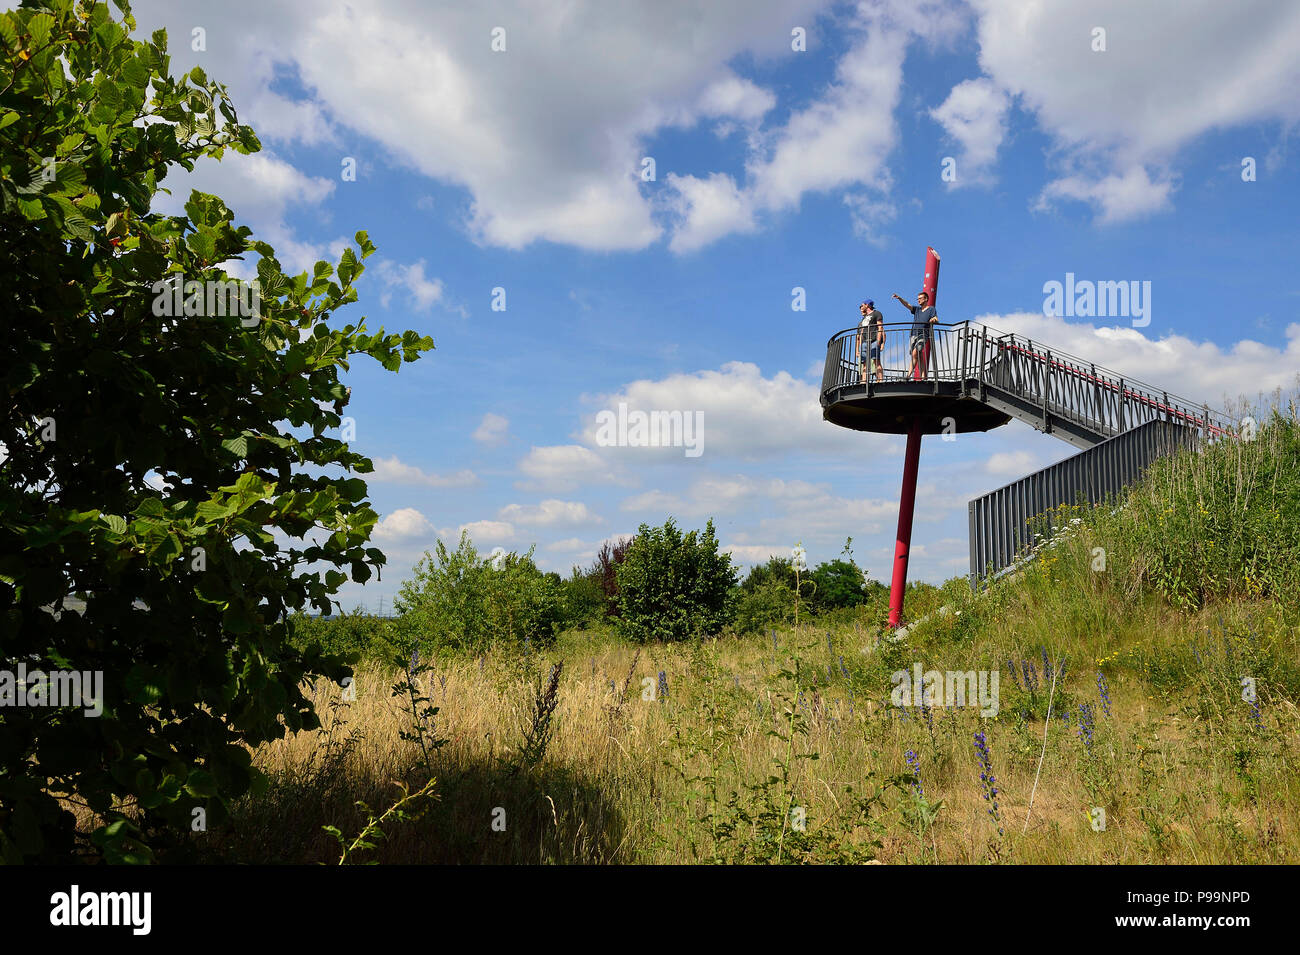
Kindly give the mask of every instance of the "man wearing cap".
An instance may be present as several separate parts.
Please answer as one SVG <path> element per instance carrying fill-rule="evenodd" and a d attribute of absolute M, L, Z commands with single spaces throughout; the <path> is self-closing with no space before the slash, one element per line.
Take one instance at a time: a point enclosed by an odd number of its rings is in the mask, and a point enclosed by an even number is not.
<path fill-rule="evenodd" d="M 909 379 L 915 377 L 924 352 L 924 348 L 930 337 L 931 327 L 938 322 L 936 309 L 929 303 L 929 293 L 923 290 L 917 295 L 917 302 L 915 306 L 908 303 L 896 293 L 892 296 L 913 314 L 909 348 L 911 356 L 911 365 L 908 375 Z"/>
<path fill-rule="evenodd" d="M 882 313 L 875 308 L 873 300 L 868 299 L 860 304 L 861 320 L 857 337 L 857 348 L 860 360 L 861 382 L 866 383 L 869 368 L 875 375 L 877 381 L 883 381 L 883 369 L 881 365 L 881 356 L 885 339 Z"/>

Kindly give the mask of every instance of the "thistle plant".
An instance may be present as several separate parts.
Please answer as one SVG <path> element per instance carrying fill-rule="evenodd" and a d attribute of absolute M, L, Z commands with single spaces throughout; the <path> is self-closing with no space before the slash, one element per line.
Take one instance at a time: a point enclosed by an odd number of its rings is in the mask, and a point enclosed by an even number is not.
<path fill-rule="evenodd" d="M 554 732 L 554 714 L 558 704 L 558 691 L 563 662 L 553 664 L 544 682 L 539 673 L 533 679 L 522 743 L 518 752 L 519 761 L 514 768 L 514 772 L 523 767 L 532 767 L 543 759 Z"/>
<path fill-rule="evenodd" d="M 418 743 L 423 763 L 430 777 L 434 775 L 433 757 L 448 740 L 438 738 L 436 731 L 436 718 L 440 708 L 433 705 L 431 697 L 432 673 L 432 664 L 421 664 L 418 645 L 413 645 L 409 654 L 399 651 L 394 661 L 402 676 L 391 686 L 391 696 L 403 699 L 405 708 L 410 718 L 410 729 L 399 729 L 399 738 L 404 741 Z M 429 685 L 431 690 L 426 691 L 421 684 L 420 675 L 430 673 Z"/>

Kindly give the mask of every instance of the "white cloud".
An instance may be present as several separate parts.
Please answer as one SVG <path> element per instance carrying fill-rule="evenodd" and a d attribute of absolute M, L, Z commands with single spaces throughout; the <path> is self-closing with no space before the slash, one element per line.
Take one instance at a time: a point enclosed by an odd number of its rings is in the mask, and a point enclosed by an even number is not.
<path fill-rule="evenodd" d="M 374 470 L 368 477 L 369 480 L 402 485 L 415 485 L 444 488 L 449 487 L 467 487 L 477 485 L 478 479 L 472 470 L 462 469 L 451 474 L 443 475 L 426 472 L 415 466 L 406 464 L 400 461 L 396 455 L 389 458 L 373 458 Z"/>
<path fill-rule="evenodd" d="M 678 175 L 670 173 L 666 179 L 667 185 L 674 193 L 668 201 L 670 206 L 681 218 L 681 223 L 674 233 L 669 245 L 673 252 L 681 253 L 694 251 L 732 233 L 751 233 L 757 228 L 751 197 L 741 193 L 731 176 L 721 173 L 714 173 L 704 180 L 691 175 Z"/>
<path fill-rule="evenodd" d="M 517 483 L 520 489 L 565 491 L 583 484 L 624 484 L 627 480 L 591 449 L 580 445 L 562 445 L 558 446 L 534 446 L 519 463 L 519 471 L 529 480 Z"/>
<path fill-rule="evenodd" d="M 864 193 L 849 193 L 844 196 L 844 203 L 850 210 L 851 225 L 855 235 L 873 245 L 881 248 L 888 243 L 888 237 L 883 231 L 883 227 L 894 221 L 897 217 L 898 211 L 896 205 L 888 199 L 873 200 Z M 820 368 L 817 373 L 820 377 Z"/>
<path fill-rule="evenodd" d="M 481 422 L 472 435 L 473 440 L 490 445 L 495 445 L 504 442 L 508 434 L 508 418 L 489 412 L 484 415 Z"/>
<path fill-rule="evenodd" d="M 1098 210 L 1097 221 L 1102 224 L 1111 224 L 1144 217 L 1171 207 L 1170 196 L 1175 184 L 1168 178 L 1152 180 L 1146 168 L 1135 166 L 1118 175 L 1109 175 L 1098 179 L 1085 176 L 1068 176 L 1052 181 L 1045 186 L 1036 203 L 1038 209 L 1050 208 L 1054 199 L 1064 198 L 1090 203 Z"/>
<path fill-rule="evenodd" d="M 701 115 L 714 118 L 730 118 L 751 123 L 759 120 L 776 105 L 776 98 L 771 92 L 758 86 L 753 81 L 728 73 L 712 83 L 702 92 L 698 102 L 698 108 Z"/>
<path fill-rule="evenodd" d="M 878 454 L 892 446 L 880 435 L 851 432 L 828 424 L 822 417 L 819 401 L 820 382 L 809 382 L 782 371 L 766 378 L 756 364 L 730 361 L 719 369 L 679 373 L 657 380 L 638 380 L 627 385 L 618 393 L 589 399 L 601 409 L 612 409 L 625 402 L 630 410 L 703 412 L 703 459 L 726 455 L 754 459 L 767 456 L 784 458 L 799 451 L 825 451 L 855 459 Z M 590 447 L 596 447 L 596 414 L 584 419 L 580 438 Z M 644 455 L 645 448 L 600 448 L 606 461 L 622 455 Z M 681 449 L 667 449 L 662 453 L 680 458 Z"/>
<path fill-rule="evenodd" d="M 910 17 L 904 3 L 861 3 L 843 26 L 854 34 L 855 40 L 836 65 L 834 79 L 814 102 L 792 113 L 783 127 L 765 133 L 746 165 L 747 179 L 742 187 L 720 173 L 702 181 L 693 177 L 676 177 L 667 183 L 677 194 L 669 203 L 677 219 L 671 246 L 674 251 L 692 251 L 729 233 L 754 231 L 756 212 L 778 213 L 798 207 L 804 194 L 858 187 L 884 196 L 893 183 L 885 160 L 897 145 L 898 135 L 893 114 L 899 100 L 904 55 L 914 32 L 948 27 L 946 3 L 925 4 L 935 15 L 931 19 Z M 861 215 L 855 218 L 855 229 L 860 229 Z"/>
<path fill-rule="evenodd" d="M 1020 450 L 1009 452 L 998 452 L 991 455 L 985 463 L 985 469 L 990 475 L 1005 476 L 1013 478 L 1018 478 L 1034 471 L 1038 460 L 1035 455 L 1027 451 Z"/>
<path fill-rule="evenodd" d="M 455 528 L 440 528 L 437 533 L 446 540 L 459 540 L 462 533 L 467 533 L 477 550 L 483 550 L 487 547 L 511 541 L 515 536 L 514 528 L 509 522 L 481 520 L 462 524 Z"/>
<path fill-rule="evenodd" d="M 386 308 L 391 304 L 394 291 L 400 290 L 405 292 L 409 300 L 417 310 L 426 311 L 443 299 L 444 287 L 442 281 L 435 278 L 431 279 L 425 276 L 425 261 L 421 259 L 414 263 L 404 265 L 387 260 L 380 261 L 375 270 L 387 289 L 380 295 L 381 304 Z"/>
<path fill-rule="evenodd" d="M 502 508 L 498 516 L 504 520 L 528 526 L 539 526 L 578 525 L 600 523 L 603 519 L 592 513 L 583 502 L 546 499 L 535 505 L 512 504 Z"/>
<path fill-rule="evenodd" d="M 404 541 L 423 536 L 431 536 L 435 533 L 433 526 L 421 512 L 414 508 L 401 508 L 385 516 L 376 524 L 372 537 L 378 541 Z"/>
<path fill-rule="evenodd" d="M 791 545 L 751 545 L 729 544 L 721 547 L 722 551 L 729 553 L 734 557 L 733 564 L 756 565 L 766 563 L 772 556 L 789 557 L 791 550 Z"/>
<path fill-rule="evenodd" d="M 1007 130 L 1007 115 L 1010 105 L 1010 97 L 988 78 L 981 78 L 964 81 L 953 87 L 944 103 L 930 111 L 930 116 L 943 126 L 946 132 L 960 147 L 960 154 L 956 158 L 956 178 L 949 183 L 953 187 L 989 183 L 992 178 L 990 171 Z"/>
<path fill-rule="evenodd" d="M 978 15 L 979 62 L 988 79 L 1032 114 L 1054 142 L 1065 174 L 1045 190 L 1044 198 L 1069 197 L 1093 203 L 1104 223 L 1148 215 L 1166 206 L 1175 178 L 1164 171 L 1177 152 L 1204 133 L 1264 120 L 1290 125 L 1300 120 L 1300 101 L 1293 92 L 1300 86 L 1300 6 L 1268 0 L 1246 0 L 1228 5 L 1210 0 L 1099 0 L 1086 4 L 1026 3 L 1022 0 L 970 0 Z M 1105 28 L 1106 51 L 1094 52 L 1093 29 Z"/>
<path fill-rule="evenodd" d="M 141 0 L 136 11 L 142 25 L 205 23 L 210 57 L 220 55 L 228 67 L 221 76 L 241 103 L 268 85 L 268 69 L 294 71 L 308 96 L 303 104 L 262 96 L 259 115 L 280 123 L 290 109 L 299 113 L 279 129 L 305 142 L 320 141 L 346 128 L 377 141 L 397 162 L 470 192 L 467 227 L 482 242 L 516 249 L 542 239 L 592 249 L 641 249 L 662 234 L 636 174 L 646 141 L 662 128 L 707 118 L 755 122 L 771 108 L 772 95 L 732 73 L 727 64 L 743 53 L 761 59 L 788 52 L 790 26 L 812 23 L 828 0 L 698 0 L 669 6 L 576 0 L 562 8 L 503 0 L 482 6 L 424 0 L 371 0 L 367 4 L 322 7 L 313 0 L 283 0 L 274 4 L 229 2 L 217 11 L 200 0 Z M 506 28 L 506 51 L 493 52 L 491 30 Z M 182 50 L 177 66 L 187 68 L 192 57 Z"/>

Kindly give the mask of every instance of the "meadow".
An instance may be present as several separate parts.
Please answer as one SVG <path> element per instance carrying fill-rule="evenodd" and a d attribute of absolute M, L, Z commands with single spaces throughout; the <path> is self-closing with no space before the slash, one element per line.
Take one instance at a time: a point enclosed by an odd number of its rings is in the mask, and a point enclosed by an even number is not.
<path fill-rule="evenodd" d="M 605 629 L 566 632 L 546 651 L 428 655 L 400 667 L 373 660 L 359 664 L 352 689 L 320 684 L 312 691 L 326 725 L 259 748 L 253 761 L 268 777 L 264 790 L 236 805 L 230 825 L 207 836 L 206 853 L 242 862 L 622 863 L 1294 863 L 1300 860 L 1300 654 L 1296 589 L 1300 559 L 1300 432 L 1293 405 L 1263 426 L 1254 441 L 1231 441 L 1159 464 L 1118 507 L 1066 510 L 1057 521 L 1069 527 L 1015 573 L 974 594 L 964 579 L 949 581 L 901 640 L 885 633 L 877 606 L 816 617 L 760 634 L 634 646 Z M 892 674 L 920 663 L 925 670 L 999 671 L 998 715 L 985 718 L 972 706 L 891 706 Z"/>

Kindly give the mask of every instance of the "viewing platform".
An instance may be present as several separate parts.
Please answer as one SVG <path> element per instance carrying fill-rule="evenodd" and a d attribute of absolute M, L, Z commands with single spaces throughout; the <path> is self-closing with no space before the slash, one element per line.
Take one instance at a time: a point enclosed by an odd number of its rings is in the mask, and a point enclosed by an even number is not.
<path fill-rule="evenodd" d="M 826 421 L 854 430 L 906 435 L 916 425 L 924 435 L 989 431 L 1015 418 L 1082 449 L 1156 419 L 1183 425 L 1210 439 L 1226 434 L 1232 423 L 1210 409 L 1019 336 L 973 322 L 931 325 L 920 365 L 913 369 L 909 351 L 912 323 L 885 323 L 879 375 L 870 370 L 865 353 L 865 329 L 850 328 L 835 334 L 828 342 L 820 399 Z"/>

